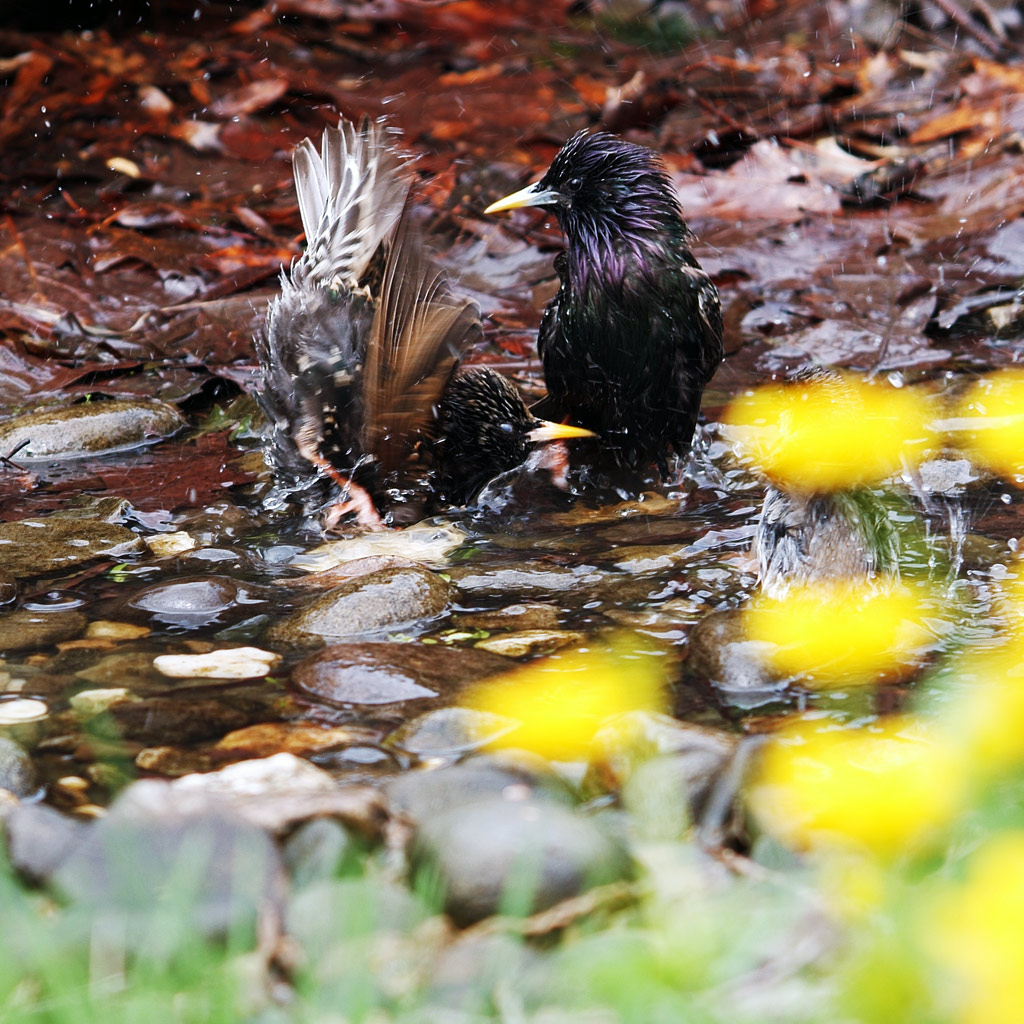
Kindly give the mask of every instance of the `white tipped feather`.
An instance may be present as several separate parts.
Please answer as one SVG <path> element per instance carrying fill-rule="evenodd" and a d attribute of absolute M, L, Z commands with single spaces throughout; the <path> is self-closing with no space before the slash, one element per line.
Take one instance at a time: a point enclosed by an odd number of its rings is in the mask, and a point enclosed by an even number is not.
<path fill-rule="evenodd" d="M 324 129 L 320 152 L 308 138 L 294 149 L 293 168 L 300 213 L 308 245 L 295 270 L 300 274 L 308 274 L 313 283 L 335 288 L 355 288 L 380 245 L 392 235 L 408 195 L 410 185 L 403 171 L 406 161 L 390 147 L 381 124 L 364 120 L 358 128 L 343 119 L 337 128 Z"/>

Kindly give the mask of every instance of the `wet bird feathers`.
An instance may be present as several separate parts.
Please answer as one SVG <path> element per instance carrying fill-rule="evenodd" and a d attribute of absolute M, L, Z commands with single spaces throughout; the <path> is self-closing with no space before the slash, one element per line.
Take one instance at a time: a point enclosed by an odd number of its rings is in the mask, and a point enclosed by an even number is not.
<path fill-rule="evenodd" d="M 581 132 L 566 142 L 538 183 L 491 206 L 492 211 L 530 204 L 553 208 L 566 236 L 567 250 L 554 261 L 561 287 L 542 319 L 538 340 L 551 407 L 598 432 L 623 462 L 635 467 L 654 460 L 665 473 L 668 449 L 684 454 L 693 434 L 702 392 L 722 358 L 722 316 L 717 289 L 690 252 L 692 238 L 663 165 L 653 152 L 608 134 Z"/>
<path fill-rule="evenodd" d="M 263 380 L 258 396 L 270 426 L 267 450 L 278 472 L 298 487 L 312 483 L 327 465 L 352 468 L 370 459 L 387 472 L 396 468 L 430 424 L 434 409 L 461 353 L 479 336 L 479 319 L 475 304 L 452 296 L 444 274 L 427 252 L 409 213 L 409 183 L 402 158 L 389 147 L 381 125 L 364 122 L 358 129 L 343 120 L 337 129 L 325 129 L 320 151 L 307 139 L 295 149 L 293 166 L 300 213 L 308 242 L 304 252 L 282 276 L 280 294 L 271 301 L 265 325 L 255 338 Z"/>

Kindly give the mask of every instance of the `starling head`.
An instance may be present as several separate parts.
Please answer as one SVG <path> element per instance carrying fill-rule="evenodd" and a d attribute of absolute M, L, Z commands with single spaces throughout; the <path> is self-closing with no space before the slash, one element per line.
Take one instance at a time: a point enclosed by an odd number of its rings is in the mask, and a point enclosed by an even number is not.
<path fill-rule="evenodd" d="M 487 214 L 521 207 L 536 206 L 552 209 L 571 243 L 625 237 L 641 242 L 667 229 L 685 230 L 679 203 L 660 158 L 653 151 L 604 132 L 588 133 L 584 131 L 572 136 L 557 153 L 546 173 L 539 181 L 494 203 L 485 210 Z"/>
<path fill-rule="evenodd" d="M 458 370 L 450 380 L 438 408 L 438 426 L 442 487 L 448 500 L 464 504 L 486 483 L 503 471 L 524 461 L 534 445 L 541 442 L 572 437 L 593 436 L 592 432 L 582 428 L 540 420 L 529 411 L 515 386 L 507 378 L 486 367 L 474 366 Z"/>

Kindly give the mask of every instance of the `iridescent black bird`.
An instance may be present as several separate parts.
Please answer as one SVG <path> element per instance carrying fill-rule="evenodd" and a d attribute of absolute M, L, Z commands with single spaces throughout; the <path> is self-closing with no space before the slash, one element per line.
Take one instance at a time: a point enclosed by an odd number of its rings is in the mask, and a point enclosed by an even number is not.
<path fill-rule="evenodd" d="M 479 367 L 457 368 L 460 357 L 481 334 L 476 305 L 453 295 L 446 276 L 428 252 L 408 213 L 410 185 L 403 160 L 388 144 L 383 125 L 366 121 L 357 128 L 344 121 L 324 131 L 320 153 L 308 138 L 297 146 L 293 156 L 295 185 L 308 247 L 281 278 L 281 293 L 271 300 L 265 325 L 255 339 L 262 380 L 256 394 L 270 426 L 267 451 L 280 483 L 289 491 L 307 491 L 325 477 L 341 486 L 344 499 L 329 518 L 353 511 L 366 526 L 383 523 L 365 483 L 379 495 L 399 478 L 417 444 L 436 461 L 435 482 L 447 502 L 468 502 L 488 480 L 522 461 L 537 442 L 591 432 L 542 421 L 531 415 L 513 385 L 492 370 Z"/>
<path fill-rule="evenodd" d="M 692 237 L 662 162 L 652 151 L 603 132 L 580 132 L 565 143 L 540 181 L 490 205 L 485 213 L 536 205 L 553 210 L 567 239 L 567 249 L 554 260 L 562 286 L 542 317 L 538 340 L 551 407 L 574 422 L 593 429 L 624 465 L 642 469 L 653 461 L 665 477 L 669 450 L 684 456 L 692 440 L 703 390 L 723 357 L 722 320 L 718 290 L 691 253 Z"/>

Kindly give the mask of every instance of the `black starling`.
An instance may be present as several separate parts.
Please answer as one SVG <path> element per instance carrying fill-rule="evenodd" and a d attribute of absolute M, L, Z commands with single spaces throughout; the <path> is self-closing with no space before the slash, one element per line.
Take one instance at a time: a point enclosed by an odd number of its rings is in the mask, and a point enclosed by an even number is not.
<path fill-rule="evenodd" d="M 490 205 L 487 213 L 529 206 L 552 208 L 567 239 L 567 249 L 554 260 L 562 286 L 544 314 L 537 341 L 552 409 L 599 434 L 603 447 L 615 452 L 619 461 L 636 470 L 655 462 L 665 477 L 669 448 L 684 456 L 691 442 L 704 388 L 722 359 L 722 318 L 718 290 L 690 251 L 692 236 L 683 219 L 681 208 L 661 160 L 652 151 L 605 133 L 580 132 L 567 141 L 538 182 Z"/>
<path fill-rule="evenodd" d="M 332 519 L 353 510 L 364 525 L 382 525 L 373 499 L 357 478 L 380 492 L 408 462 L 412 449 L 420 443 L 439 460 L 437 475 L 447 501 L 466 502 L 489 479 L 519 463 L 536 441 L 591 433 L 577 428 L 545 423 L 530 414 L 514 386 L 489 368 L 456 369 L 460 357 L 481 333 L 475 304 L 453 297 L 445 273 L 430 256 L 409 215 L 409 183 L 402 158 L 389 147 L 383 126 L 366 121 L 358 128 L 344 121 L 324 131 L 321 152 L 307 138 L 294 150 L 293 171 L 307 248 L 281 279 L 281 293 L 270 302 L 266 323 L 255 342 L 263 383 L 256 394 L 269 423 L 268 454 L 285 489 L 304 491 L 326 476 L 341 486 L 347 499 L 332 511 Z"/>

